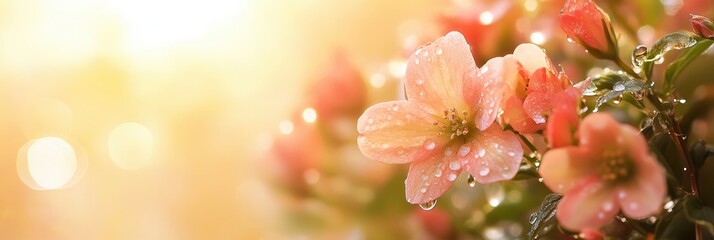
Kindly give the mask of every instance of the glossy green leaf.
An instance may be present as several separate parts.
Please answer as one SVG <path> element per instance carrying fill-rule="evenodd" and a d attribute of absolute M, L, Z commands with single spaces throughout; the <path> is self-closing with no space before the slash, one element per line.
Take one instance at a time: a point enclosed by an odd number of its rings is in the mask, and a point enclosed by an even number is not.
<path fill-rule="evenodd" d="M 651 86 L 639 80 L 635 79 L 623 72 L 619 71 L 601 75 L 597 78 L 593 79 L 593 83 L 597 86 L 598 90 L 597 93 L 600 93 L 600 97 L 596 100 L 595 108 L 597 108 L 603 104 L 615 98 L 620 97 L 624 93 L 638 93 L 651 87 Z"/>
<path fill-rule="evenodd" d="M 663 58 L 666 53 L 672 50 L 679 49 L 687 48 L 692 46 L 697 43 L 697 41 L 694 34 L 689 32 L 675 32 L 667 35 L 661 38 L 652 46 L 648 52 L 647 57 L 644 62 L 641 68 L 645 73 L 646 76 L 650 77 L 652 72 L 653 66 L 655 62 Z"/>
<path fill-rule="evenodd" d="M 546 229 L 551 229 L 549 220 L 552 220 L 556 213 L 556 208 L 558 204 L 562 198 L 562 195 L 558 194 L 551 194 L 546 196 L 541 205 L 538 211 L 531 213 L 529 221 L 531 223 L 531 227 L 527 237 L 530 239 L 535 239 L 542 235 L 547 233 Z"/>
<path fill-rule="evenodd" d="M 700 226 L 708 231 L 714 236 L 714 209 L 704 206 L 700 200 L 696 198 L 688 198 L 684 200 L 684 210 L 686 218 L 696 224 Z"/>
<path fill-rule="evenodd" d="M 714 41 L 702 38 L 697 36 L 697 43 L 693 46 L 684 51 L 675 61 L 671 63 L 667 69 L 665 74 L 665 78 L 662 89 L 666 93 L 670 92 L 673 88 L 674 81 L 688 65 L 692 62 L 709 48 L 714 42 Z"/>

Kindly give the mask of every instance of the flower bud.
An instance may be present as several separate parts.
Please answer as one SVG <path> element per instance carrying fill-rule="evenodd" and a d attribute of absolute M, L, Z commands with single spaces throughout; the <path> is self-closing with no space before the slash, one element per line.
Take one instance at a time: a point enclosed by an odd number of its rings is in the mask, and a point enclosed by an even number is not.
<path fill-rule="evenodd" d="M 700 36 L 704 38 L 714 40 L 714 22 L 710 19 L 706 17 L 692 14 L 691 17 L 690 21 L 692 25 L 693 30 Z"/>
<path fill-rule="evenodd" d="M 607 14 L 602 11 L 592 0 L 567 0 L 561 12 L 560 19 L 561 27 L 568 37 L 572 40 L 577 42 L 585 48 L 596 57 L 601 58 L 611 58 L 617 56 L 617 47 L 609 18 Z"/>

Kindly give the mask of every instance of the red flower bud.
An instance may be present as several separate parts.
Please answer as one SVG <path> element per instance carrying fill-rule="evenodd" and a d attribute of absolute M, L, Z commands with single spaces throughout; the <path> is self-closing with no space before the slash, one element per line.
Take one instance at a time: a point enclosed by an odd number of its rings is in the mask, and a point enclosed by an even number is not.
<path fill-rule="evenodd" d="M 561 27 L 569 38 L 576 41 L 599 58 L 604 55 L 609 56 L 615 52 L 615 42 L 611 33 L 611 24 L 608 15 L 601 10 L 592 0 L 567 0 L 561 12 L 560 19 Z"/>
<path fill-rule="evenodd" d="M 701 37 L 714 40 L 714 22 L 710 19 L 706 17 L 692 14 L 691 17 L 690 21 L 692 25 L 693 30 Z"/>

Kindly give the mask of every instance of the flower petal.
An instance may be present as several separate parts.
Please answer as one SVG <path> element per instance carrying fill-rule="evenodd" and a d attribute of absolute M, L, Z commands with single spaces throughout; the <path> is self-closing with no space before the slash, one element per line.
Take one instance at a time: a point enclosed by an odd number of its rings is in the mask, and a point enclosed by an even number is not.
<path fill-rule="evenodd" d="M 523 107 L 530 118 L 537 124 L 542 124 L 546 123 L 546 115 L 549 114 L 552 108 L 552 102 L 553 94 L 549 94 L 545 92 L 533 92 L 528 95 L 524 101 Z"/>
<path fill-rule="evenodd" d="M 445 36 L 418 50 L 408 59 L 406 73 L 406 92 L 408 99 L 425 108 L 425 110 L 439 117 L 445 109 L 454 108 L 458 111 L 470 110 L 463 97 L 464 83 L 472 81 L 477 68 L 469 47 L 462 34 L 455 32 L 450 32 Z"/>
<path fill-rule="evenodd" d="M 546 124 L 536 124 L 526 112 L 524 108 L 521 100 L 514 96 L 511 96 L 505 103 L 503 108 L 504 112 L 502 116 L 504 122 L 511 125 L 515 130 L 523 134 L 528 134 L 533 133 L 544 128 Z"/>
<path fill-rule="evenodd" d="M 608 147 L 614 147 L 618 149 L 622 147 L 617 147 L 623 144 L 624 139 L 620 133 L 621 129 L 620 124 L 612 117 L 608 114 L 599 112 L 597 113 L 593 113 L 584 118 L 579 127 L 578 133 L 581 146 L 590 149 L 591 151 L 598 152 Z"/>
<path fill-rule="evenodd" d="M 599 163 L 598 160 L 591 157 L 593 154 L 585 151 L 584 149 L 576 147 L 565 147 L 563 148 L 553 149 L 545 153 L 542 159 L 539 171 L 545 185 L 554 192 L 563 194 L 568 192 L 575 187 L 580 185 L 587 179 L 595 175 Z"/>
<path fill-rule="evenodd" d="M 492 125 L 497 116 L 501 101 L 508 86 L 506 80 L 514 78 L 512 75 L 517 74 L 517 63 L 511 58 L 506 58 L 498 57 L 489 60 L 478 72 L 474 80 L 466 84 L 464 91 L 465 100 L 474 107 L 475 113 L 475 121 L 476 127 L 480 130 L 485 130 Z"/>
<path fill-rule="evenodd" d="M 479 183 L 490 183 L 510 179 L 514 177 L 517 172 L 521 162 L 523 154 L 523 149 L 518 138 L 513 132 L 501 130 L 499 126 L 494 124 L 485 131 L 477 133 L 473 139 L 462 146 L 458 151 L 459 158 L 466 169 Z"/>
<path fill-rule="evenodd" d="M 634 178 L 632 182 L 618 189 L 618 200 L 626 216 L 639 219 L 653 215 L 658 213 L 661 209 L 666 192 L 666 180 L 664 170 L 649 152 L 645 140 L 635 128 L 628 126 L 622 126 L 622 134 L 627 138 L 631 138 L 626 140 L 627 150 L 630 158 L 634 161 L 636 168 Z"/>
<path fill-rule="evenodd" d="M 614 200 L 613 190 L 607 187 L 595 175 L 587 180 L 584 184 L 574 189 L 565 195 L 558 205 L 556 216 L 562 226 L 569 230 L 575 231 L 579 231 L 583 229 L 597 229 L 611 221 L 619 210 Z"/>
<path fill-rule="evenodd" d="M 426 159 L 412 162 L 405 182 L 406 188 L 406 195 L 408 203 L 419 204 L 429 202 L 443 195 L 451 186 L 461 172 L 461 168 L 455 168 L 454 164 L 460 164 L 457 157 L 454 148 L 454 144 L 443 151 Z"/>
<path fill-rule="evenodd" d="M 358 144 L 363 154 L 369 158 L 387 163 L 406 163 L 428 157 L 443 148 L 449 138 L 443 136 L 439 136 L 440 128 L 431 124 L 437 119 L 425 112 L 418 106 L 407 101 L 392 101 L 379 103 L 367 109 L 358 120 Z"/>
<path fill-rule="evenodd" d="M 557 72 L 555 68 L 552 64 L 550 60 L 546 55 L 545 50 L 534 44 L 528 43 L 524 43 L 516 47 L 513 54 L 514 58 L 520 63 L 527 73 L 532 74 L 538 69 L 545 68 L 549 70 L 554 73 Z"/>

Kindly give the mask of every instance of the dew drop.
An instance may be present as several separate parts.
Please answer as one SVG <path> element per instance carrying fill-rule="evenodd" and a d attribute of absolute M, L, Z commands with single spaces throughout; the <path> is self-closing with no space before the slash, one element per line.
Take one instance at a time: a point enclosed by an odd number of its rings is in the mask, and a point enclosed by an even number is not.
<path fill-rule="evenodd" d="M 485 73 L 488 72 L 488 66 L 483 66 L 481 69 L 481 73 Z"/>
<path fill-rule="evenodd" d="M 426 193 L 426 190 L 428 190 L 424 187 L 423 186 L 420 190 L 421 193 Z"/>
<path fill-rule="evenodd" d="M 417 65 L 419 65 L 419 61 L 420 62 L 418 58 L 415 58 L 414 63 Z"/>
<path fill-rule="evenodd" d="M 534 212 L 530 214 L 529 219 L 530 220 L 528 220 L 530 224 L 534 224 L 537 221 L 538 217 L 538 212 Z"/>
<path fill-rule="evenodd" d="M 449 167 L 450 169 L 455 171 L 461 168 L 461 164 L 457 161 L 452 161 L 451 163 L 450 161 Z"/>
<path fill-rule="evenodd" d="M 419 79 L 416 81 L 417 85 L 422 85 L 424 82 L 424 80 L 420 79 Z"/>
<path fill-rule="evenodd" d="M 419 94 L 420 96 L 424 96 L 425 94 L 425 92 L 424 91 L 420 91 Z"/>
<path fill-rule="evenodd" d="M 606 211 L 610 211 L 612 210 L 614 206 L 613 207 L 613 203 L 608 201 L 609 202 L 605 202 L 603 205 L 603 210 Z"/>
<path fill-rule="evenodd" d="M 509 150 L 508 153 L 508 154 L 510 157 L 514 157 L 516 155 L 514 151 L 513 150 Z"/>
<path fill-rule="evenodd" d="M 468 186 L 471 187 L 475 187 L 476 185 L 476 181 L 474 177 L 475 176 L 473 176 L 469 174 L 467 180 Z"/>
<path fill-rule="evenodd" d="M 662 55 L 661 57 L 657 58 L 654 62 L 655 64 L 659 64 L 658 65 L 663 63 L 665 59 Z"/>
<path fill-rule="evenodd" d="M 469 154 L 471 149 L 470 148 L 470 147 L 466 145 L 462 145 L 459 149 L 458 151 L 458 155 L 461 157 L 464 157 Z"/>
<path fill-rule="evenodd" d="M 374 119 L 373 118 L 369 118 L 368 121 L 369 124 L 373 124 L 374 123 Z"/>
<path fill-rule="evenodd" d="M 391 109 L 393 110 L 391 111 L 398 111 L 399 109 L 398 105 L 394 104 Z"/>
<path fill-rule="evenodd" d="M 432 209 L 436 206 L 437 200 L 438 199 L 435 199 L 431 201 L 425 203 L 419 204 L 420 208 L 427 211 Z"/>
<path fill-rule="evenodd" d="M 605 214 L 603 212 L 599 212 L 597 215 L 598 218 L 600 219 L 604 219 Z"/>
<path fill-rule="evenodd" d="M 618 82 L 614 84 L 613 89 L 615 91 L 623 91 L 625 90 L 625 86 L 620 82 Z"/>
<path fill-rule="evenodd" d="M 648 51 L 647 47 L 643 45 L 639 45 L 634 49 L 632 54 L 631 56 L 631 60 L 632 64 L 637 72 L 641 71 L 641 68 L 646 58 Z"/>
<path fill-rule="evenodd" d="M 433 140 L 429 139 L 425 141 L 423 147 L 427 150 L 434 150 L 436 148 L 436 144 Z"/>
<path fill-rule="evenodd" d="M 457 176 L 455 173 L 450 173 L 448 176 L 448 180 L 453 182 L 454 181 L 456 180 Z"/>
<path fill-rule="evenodd" d="M 542 178 L 538 178 L 538 182 L 543 182 L 543 178 L 541 177 Z"/>
<path fill-rule="evenodd" d="M 486 152 L 485 149 L 482 148 L 478 150 L 478 156 L 480 157 L 484 157 Z"/>
<path fill-rule="evenodd" d="M 424 181 L 428 180 L 428 176 L 426 175 L 422 175 L 422 180 L 424 180 Z"/>
<path fill-rule="evenodd" d="M 489 174 L 490 172 L 490 168 L 486 166 L 482 167 L 479 171 L 479 175 L 481 176 L 485 176 Z"/>
<path fill-rule="evenodd" d="M 387 149 L 391 146 L 389 144 L 385 143 L 381 145 L 381 148 L 383 149 Z"/>
<path fill-rule="evenodd" d="M 438 48 L 437 47 L 436 52 L 437 55 L 441 55 L 443 52 L 444 51 L 440 48 Z"/>
<path fill-rule="evenodd" d="M 439 168 L 437 168 L 434 173 L 434 176 L 437 177 L 441 177 L 442 175 L 442 170 Z"/>
<path fill-rule="evenodd" d="M 628 205 L 631 210 L 637 210 L 639 206 L 636 202 L 630 202 L 629 205 Z"/>

